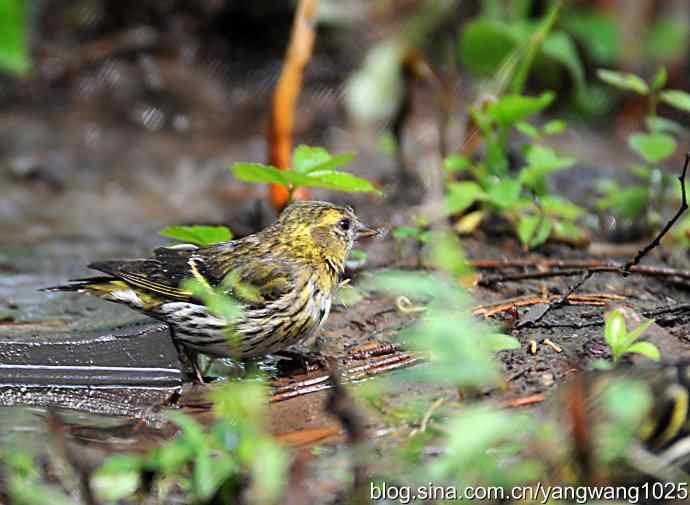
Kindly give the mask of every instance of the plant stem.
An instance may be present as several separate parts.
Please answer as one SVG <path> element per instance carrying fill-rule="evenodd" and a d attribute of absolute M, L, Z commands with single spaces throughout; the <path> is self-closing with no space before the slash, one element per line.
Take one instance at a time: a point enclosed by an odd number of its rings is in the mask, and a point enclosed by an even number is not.
<path fill-rule="evenodd" d="M 527 44 L 524 56 L 518 67 L 511 86 L 511 92 L 517 94 L 522 94 L 525 86 L 528 75 L 534 60 L 544 41 L 553 27 L 562 6 L 562 0 L 556 0 L 552 5 L 537 31 L 532 36 Z"/>

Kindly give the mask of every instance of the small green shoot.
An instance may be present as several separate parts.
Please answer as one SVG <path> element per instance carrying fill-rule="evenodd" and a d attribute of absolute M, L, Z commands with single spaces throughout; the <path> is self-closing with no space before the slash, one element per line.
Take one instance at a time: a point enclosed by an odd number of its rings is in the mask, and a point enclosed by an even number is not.
<path fill-rule="evenodd" d="M 289 202 L 292 202 L 294 191 L 301 187 L 332 190 L 343 192 L 367 192 L 381 194 L 369 181 L 354 176 L 349 173 L 335 170 L 348 164 L 355 158 L 355 154 L 349 153 L 336 155 L 332 155 L 323 148 L 300 145 L 294 150 L 292 167 L 288 170 L 280 170 L 275 167 L 258 163 L 236 163 L 231 168 L 233 175 L 238 179 L 244 182 L 264 184 L 278 184 L 284 186 L 289 192 Z"/>
<path fill-rule="evenodd" d="M 604 335 L 605 339 L 611 350 L 614 363 L 618 363 L 625 354 L 633 353 L 637 353 L 655 361 L 659 361 L 661 356 L 659 351 L 653 343 L 642 341 L 637 341 L 641 336 L 654 322 L 654 320 L 649 320 L 641 324 L 636 328 L 629 332 L 627 331 L 623 314 L 618 310 L 613 310 L 606 319 Z"/>
<path fill-rule="evenodd" d="M 395 228 L 391 233 L 395 241 L 396 256 L 401 260 L 402 246 L 405 242 L 410 242 L 414 243 L 417 262 L 417 267 L 422 267 L 422 260 L 421 251 L 425 244 L 429 242 L 431 238 L 431 234 L 428 228 L 428 221 L 421 217 L 417 217 L 413 226 L 403 226 Z"/>
<path fill-rule="evenodd" d="M 582 209 L 563 199 L 549 195 L 547 181 L 548 175 L 572 167 L 577 161 L 573 158 L 560 156 L 555 150 L 541 143 L 546 137 L 562 133 L 566 127 L 565 122 L 558 120 L 547 122 L 541 129 L 525 121 L 551 103 L 553 97 L 552 93 L 545 93 L 539 97 L 532 98 L 515 95 L 504 96 L 484 109 L 473 111 L 473 116 L 486 143 L 486 155 L 484 160 L 473 162 L 467 156 L 451 155 L 444 161 L 444 168 L 448 176 L 445 210 L 448 215 L 459 215 L 475 206 L 479 208 L 459 217 L 454 226 L 457 233 L 466 234 L 473 232 L 487 216 L 498 213 L 513 223 L 517 236 L 526 248 L 536 247 L 552 236 L 574 241 L 584 239 L 584 233 L 575 222 L 585 213 Z M 508 174 L 506 143 L 509 134 L 515 128 L 531 141 L 523 146 L 523 155 L 526 162 L 517 175 Z M 468 174 L 472 180 L 453 180 L 457 173 Z"/>
<path fill-rule="evenodd" d="M 233 235 L 229 228 L 222 226 L 208 226 L 194 225 L 192 226 L 170 226 L 163 229 L 159 233 L 162 237 L 170 238 L 183 243 L 187 243 L 199 246 L 206 246 L 231 240 Z"/>
<path fill-rule="evenodd" d="M 620 90 L 632 92 L 647 97 L 648 111 L 645 121 L 648 131 L 632 133 L 628 138 L 628 145 L 640 158 L 642 162 L 631 166 L 630 170 L 633 175 L 641 180 L 641 184 L 631 186 L 622 190 L 618 184 L 605 181 L 600 184 L 600 189 L 604 196 L 597 202 L 598 209 L 602 211 L 609 210 L 629 224 L 639 223 L 642 218 L 643 224 L 648 225 L 659 220 L 650 210 L 662 206 L 666 199 L 666 195 L 673 179 L 659 169 L 658 165 L 669 160 L 678 148 L 674 135 L 684 135 L 683 128 L 673 121 L 657 116 L 658 103 L 664 103 L 681 111 L 690 112 L 690 94 L 680 90 L 664 90 L 667 82 L 667 73 L 665 68 L 661 67 L 649 82 L 634 74 L 601 69 L 596 74 L 604 82 Z"/>

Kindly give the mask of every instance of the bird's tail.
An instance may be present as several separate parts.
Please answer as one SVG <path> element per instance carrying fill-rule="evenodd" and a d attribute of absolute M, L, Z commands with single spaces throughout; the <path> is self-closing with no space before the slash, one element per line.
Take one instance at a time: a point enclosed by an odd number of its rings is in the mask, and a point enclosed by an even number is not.
<path fill-rule="evenodd" d="M 68 280 L 69 284 L 48 287 L 39 289 L 39 291 L 50 292 L 76 292 L 90 290 L 95 290 L 97 291 L 104 286 L 109 285 L 115 280 L 113 277 L 103 276 L 95 277 L 80 279 L 76 279 Z"/>

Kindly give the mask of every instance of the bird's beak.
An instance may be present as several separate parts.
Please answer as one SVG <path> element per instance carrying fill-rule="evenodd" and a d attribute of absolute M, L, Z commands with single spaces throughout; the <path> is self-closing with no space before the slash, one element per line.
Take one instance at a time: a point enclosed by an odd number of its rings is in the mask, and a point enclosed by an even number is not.
<path fill-rule="evenodd" d="M 360 222 L 357 229 L 356 238 L 359 239 L 377 236 L 381 234 L 381 230 L 371 227 Z"/>

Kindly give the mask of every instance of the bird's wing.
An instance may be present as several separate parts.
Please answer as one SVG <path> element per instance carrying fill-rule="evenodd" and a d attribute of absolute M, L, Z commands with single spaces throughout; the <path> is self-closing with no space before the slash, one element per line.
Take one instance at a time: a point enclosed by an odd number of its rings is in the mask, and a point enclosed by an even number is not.
<path fill-rule="evenodd" d="M 299 271 L 292 262 L 273 256 L 247 258 L 242 264 L 234 264 L 226 274 L 221 284 L 225 292 L 249 306 L 256 305 L 261 305 L 275 301 L 292 291 L 297 284 L 297 278 Z"/>
<path fill-rule="evenodd" d="M 255 236 L 248 236 L 237 241 L 234 251 L 224 247 L 212 246 L 199 252 L 204 259 L 209 268 L 210 273 L 217 281 L 214 285 L 219 286 L 228 294 L 248 305 L 260 305 L 277 300 L 290 292 L 297 284 L 299 272 L 302 271 L 295 262 L 267 253 Z"/>
<path fill-rule="evenodd" d="M 116 277 L 135 287 L 165 298 L 182 301 L 190 301 L 194 299 L 193 294 L 182 287 L 183 280 L 193 278 L 202 279 L 214 287 L 222 287 L 225 292 L 239 301 L 250 305 L 261 304 L 276 300 L 289 292 L 296 281 L 296 270 L 293 264 L 283 259 L 272 256 L 262 256 L 249 252 L 233 254 L 233 243 L 224 243 L 223 247 L 212 246 L 208 248 L 184 247 L 163 247 L 156 249 L 153 258 L 124 261 L 108 261 L 93 263 L 89 267 Z"/>
<path fill-rule="evenodd" d="M 182 288 L 182 282 L 186 279 L 200 275 L 212 285 L 216 285 L 216 280 L 211 277 L 204 258 L 198 254 L 199 248 L 192 246 L 184 247 L 162 247 L 155 250 L 153 258 L 130 260 L 116 260 L 92 263 L 88 267 L 116 277 L 135 287 L 165 298 L 182 301 L 189 301 L 193 299 L 192 293 Z"/>

